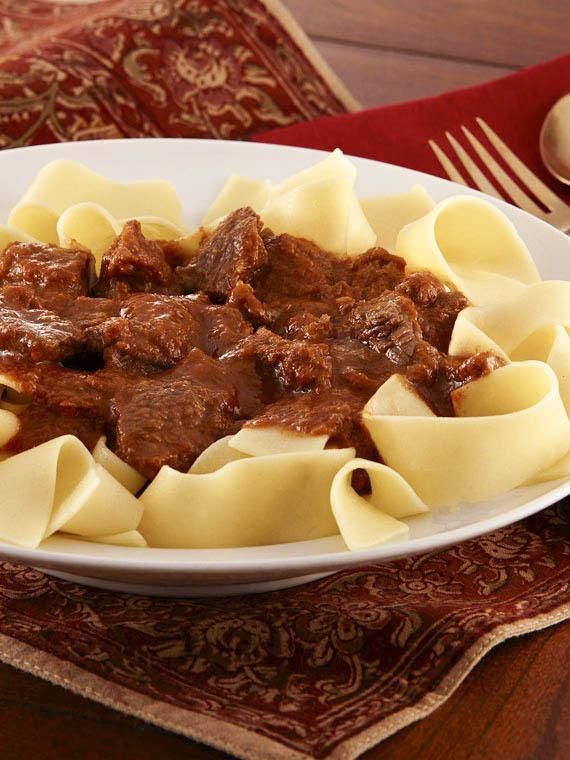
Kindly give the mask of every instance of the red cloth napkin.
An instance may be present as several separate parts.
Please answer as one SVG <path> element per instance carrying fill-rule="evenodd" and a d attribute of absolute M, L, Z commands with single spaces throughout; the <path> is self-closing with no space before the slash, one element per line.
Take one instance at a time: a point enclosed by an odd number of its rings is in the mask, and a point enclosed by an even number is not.
<path fill-rule="evenodd" d="M 523 161 L 564 200 L 570 203 L 570 188 L 552 178 L 544 168 L 539 155 L 538 140 L 542 123 L 548 111 L 557 99 L 570 91 L 570 54 L 504 77 L 493 82 L 413 102 L 371 109 L 363 112 L 324 118 L 256 134 L 254 139 L 258 141 L 329 150 L 339 147 L 346 153 L 396 164 L 443 177 L 447 176 L 428 144 L 428 139 L 434 139 L 453 160 L 454 164 L 460 165 L 445 137 L 445 132 L 449 131 L 464 145 L 468 144 L 460 130 L 461 125 L 468 126 L 486 145 L 486 141 L 475 121 L 476 116 L 482 117 Z"/>

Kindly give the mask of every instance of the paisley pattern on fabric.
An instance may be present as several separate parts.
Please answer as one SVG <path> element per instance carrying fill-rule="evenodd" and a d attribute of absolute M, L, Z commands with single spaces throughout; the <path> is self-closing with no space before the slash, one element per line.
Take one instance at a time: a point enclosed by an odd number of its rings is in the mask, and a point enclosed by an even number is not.
<path fill-rule="evenodd" d="M 0 58 L 0 148 L 61 141 L 129 137 L 189 137 L 241 139 L 256 131 L 344 112 L 356 104 L 324 64 L 319 72 L 291 35 L 259 0 L 122 0 L 82 3 L 0 0 L 2 54 Z"/>
<path fill-rule="evenodd" d="M 292 758 L 295 751 L 306 757 L 326 758 L 343 743 L 342 757 L 355 758 L 357 735 L 374 725 L 377 736 L 383 720 L 421 701 L 457 665 L 466 674 L 472 662 L 466 654 L 478 640 L 500 626 L 520 622 L 523 630 L 548 624 L 536 616 L 551 615 L 568 600 L 570 581 L 570 508 L 567 500 L 529 519 L 444 551 L 344 572 L 297 589 L 254 596 L 198 600 L 154 599 L 96 590 L 61 581 L 7 562 L 0 562 L 0 633 L 58 658 L 52 670 L 56 678 L 62 660 L 82 668 L 82 689 L 92 697 L 104 694 L 91 675 L 131 690 L 128 700 L 136 714 L 137 698 L 149 697 L 183 711 L 185 718 L 171 727 L 196 737 L 191 716 L 223 720 L 223 730 L 206 729 L 199 736 L 220 746 L 227 740 L 246 757 Z M 113 685 L 105 699 L 125 710 Z M 233 733 L 236 726 L 250 730 L 248 741 Z M 263 738 L 279 743 L 269 754 Z M 10 661 L 10 657 L 0 644 L 0 658 Z"/>

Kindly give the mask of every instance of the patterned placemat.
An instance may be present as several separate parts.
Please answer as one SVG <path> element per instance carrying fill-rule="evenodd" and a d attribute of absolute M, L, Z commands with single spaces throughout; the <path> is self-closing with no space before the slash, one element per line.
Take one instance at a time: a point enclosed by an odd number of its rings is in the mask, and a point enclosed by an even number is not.
<path fill-rule="evenodd" d="M 341 113 L 358 106 L 283 6 L 275 0 L 101 0 L 93 2 L 51 2 L 43 0 L 0 0 L 0 148 L 60 141 L 125 137 L 194 137 L 243 138 L 253 132 L 291 124 L 316 117 Z"/>
<path fill-rule="evenodd" d="M 0 562 L 0 659 L 102 703 L 245 758 L 351 758 L 437 707 L 490 648 L 508 637 L 557 623 L 570 615 L 570 503 L 563 502 L 533 518 L 448 550 L 339 574 L 297 589 L 250 597 L 194 601 L 146 598 L 95 590 L 48 577 L 36 570 Z M 252 133 L 351 110 L 357 105 L 285 10 L 274 0 L 85 0 L 0 0 L 0 147 L 66 140 L 141 136 L 244 137 Z"/>
<path fill-rule="evenodd" d="M 527 520 L 447 550 L 341 573 L 300 588 L 255 596 L 200 600 L 155 599 L 95 590 L 52 578 L 32 569 L 0 562 L 0 659 L 112 707 L 245 758 L 289 760 L 293 758 L 351 758 L 439 706 L 488 650 L 506 638 L 557 623 L 570 615 L 570 500 Z"/>

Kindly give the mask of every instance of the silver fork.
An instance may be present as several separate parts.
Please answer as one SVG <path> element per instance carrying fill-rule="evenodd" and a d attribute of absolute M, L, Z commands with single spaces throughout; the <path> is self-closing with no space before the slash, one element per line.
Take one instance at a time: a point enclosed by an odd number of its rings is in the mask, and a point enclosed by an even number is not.
<path fill-rule="evenodd" d="M 499 155 L 514 174 L 535 196 L 549 211 L 544 211 L 514 182 L 472 132 L 462 124 L 461 128 L 465 136 L 487 169 L 506 193 L 506 198 L 524 210 L 551 224 L 564 232 L 570 231 L 570 207 L 566 204 L 548 187 L 516 156 L 482 118 L 477 117 L 476 121 Z M 500 199 L 506 200 L 495 188 L 456 139 L 447 131 L 446 137 L 462 165 L 470 175 L 472 182 L 479 190 Z M 429 140 L 429 144 L 450 179 L 465 186 L 469 185 L 462 174 L 434 140 Z"/>

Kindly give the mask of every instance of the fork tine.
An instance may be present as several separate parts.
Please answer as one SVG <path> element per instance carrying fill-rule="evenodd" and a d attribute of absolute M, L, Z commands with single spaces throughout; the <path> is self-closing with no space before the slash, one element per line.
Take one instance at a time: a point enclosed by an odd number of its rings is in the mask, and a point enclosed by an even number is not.
<path fill-rule="evenodd" d="M 564 205 L 560 198 L 545 185 L 505 144 L 482 118 L 477 117 L 476 121 L 506 163 L 511 169 L 527 186 L 544 205 L 551 210 Z"/>
<path fill-rule="evenodd" d="M 429 139 L 428 143 L 434 153 L 438 159 L 444 170 L 452 181 L 467 186 L 468 184 L 461 174 L 435 141 Z"/>
<path fill-rule="evenodd" d="M 524 210 L 538 216 L 545 216 L 544 211 L 538 207 L 531 198 L 518 187 L 515 182 L 511 179 L 488 151 L 470 131 L 464 125 L 461 128 L 468 140 L 490 172 L 509 195 L 514 203 Z"/>
<path fill-rule="evenodd" d="M 469 173 L 479 190 L 500 199 L 504 200 L 495 188 L 480 170 L 463 148 L 449 132 L 446 132 L 446 136 L 462 164 Z"/>

